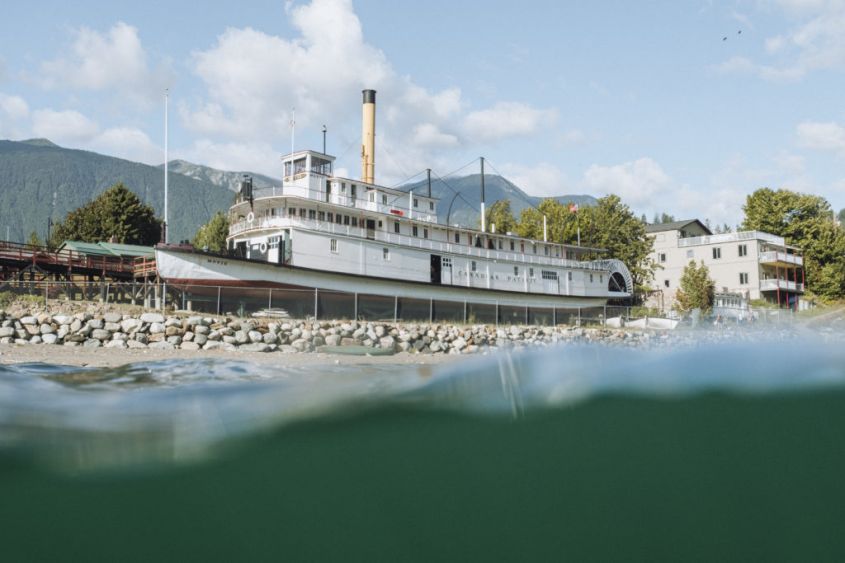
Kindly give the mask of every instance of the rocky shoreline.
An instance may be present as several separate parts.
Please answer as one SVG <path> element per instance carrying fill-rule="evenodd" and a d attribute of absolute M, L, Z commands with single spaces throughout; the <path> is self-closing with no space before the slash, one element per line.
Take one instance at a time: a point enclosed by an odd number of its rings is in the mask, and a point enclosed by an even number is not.
<path fill-rule="evenodd" d="M 543 346 L 564 342 L 598 342 L 635 346 L 667 340 L 670 335 L 651 332 L 601 328 L 517 326 L 461 325 L 341 321 L 274 321 L 193 315 L 165 315 L 155 312 L 129 314 L 118 312 L 54 314 L 34 311 L 16 314 L 0 311 L 0 344 L 63 346 L 67 347 L 166 350 L 215 350 L 263 353 L 272 352 L 295 353 L 337 351 L 337 347 L 373 348 L 373 352 L 401 352 L 425 354 L 470 354 L 496 349 Z"/>

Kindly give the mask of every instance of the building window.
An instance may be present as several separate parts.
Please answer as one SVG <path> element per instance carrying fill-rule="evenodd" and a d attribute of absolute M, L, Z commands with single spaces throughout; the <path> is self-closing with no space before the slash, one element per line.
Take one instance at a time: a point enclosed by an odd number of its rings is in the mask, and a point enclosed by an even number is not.
<path fill-rule="evenodd" d="M 428 230 L 427 228 L 423 228 L 423 238 L 427 239 L 429 235 Z"/>
<path fill-rule="evenodd" d="M 713 259 L 720 259 L 721 257 L 721 248 L 719 247 L 714 247 L 712 250 Z"/>
<path fill-rule="evenodd" d="M 502 250 L 503 246 L 502 240 L 501 239 L 497 239 L 498 245 L 498 249 L 501 250 Z"/>
<path fill-rule="evenodd" d="M 665 263 L 666 261 L 666 253 L 660 253 L 658 254 L 659 262 L 661 263 Z"/>
<path fill-rule="evenodd" d="M 417 198 L 413 198 L 413 206 L 414 208 L 418 208 L 418 200 Z"/>
<path fill-rule="evenodd" d="M 325 212 L 323 211 L 319 211 L 318 214 L 318 220 L 321 221 L 325 221 Z"/>
<path fill-rule="evenodd" d="M 667 288 L 671 287 L 670 286 L 670 282 L 667 278 L 665 281 L 664 279 L 664 286 Z"/>
<path fill-rule="evenodd" d="M 743 244 L 739 245 L 738 246 L 738 256 L 741 257 L 747 256 L 747 245 Z"/>
<path fill-rule="evenodd" d="M 412 235 L 415 237 L 419 236 L 418 235 L 418 228 L 415 224 L 413 227 L 412 225 Z"/>
<path fill-rule="evenodd" d="M 383 205 L 387 205 L 388 203 L 388 199 L 386 194 L 382 194 L 382 203 Z"/>
<path fill-rule="evenodd" d="M 476 261 L 471 261 L 471 271 L 476 273 L 477 267 Z"/>
<path fill-rule="evenodd" d="M 337 239 L 331 239 L 330 242 L 330 250 L 333 254 L 338 252 L 338 243 Z"/>
<path fill-rule="evenodd" d="M 388 261 L 390 260 L 390 255 L 389 248 L 385 248 L 387 247 L 383 248 L 383 260 Z"/>
<path fill-rule="evenodd" d="M 519 276 L 519 268 L 518 266 L 514 266 L 514 276 Z"/>
<path fill-rule="evenodd" d="M 394 221 L 394 232 L 397 234 L 401 233 L 400 232 L 400 224 L 397 220 L 395 223 Z"/>
<path fill-rule="evenodd" d="M 740 273 L 739 276 L 740 281 L 740 285 L 747 285 L 748 283 L 748 273 Z"/>
<path fill-rule="evenodd" d="M 454 240 L 457 245 L 460 241 L 460 236 L 458 232 L 454 233 Z"/>
<path fill-rule="evenodd" d="M 694 257 L 694 252 L 692 249 L 688 249 L 686 252 L 686 257 L 689 259 L 693 259 Z"/>

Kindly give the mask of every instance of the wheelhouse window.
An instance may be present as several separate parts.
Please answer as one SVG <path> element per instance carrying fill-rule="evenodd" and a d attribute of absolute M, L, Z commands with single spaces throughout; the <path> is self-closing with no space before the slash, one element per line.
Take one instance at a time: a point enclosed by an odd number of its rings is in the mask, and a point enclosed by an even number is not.
<path fill-rule="evenodd" d="M 331 161 L 317 157 L 311 155 L 311 171 L 314 173 L 330 176 L 332 172 L 332 165 Z"/>
<path fill-rule="evenodd" d="M 302 174 L 306 171 L 306 160 L 304 157 L 295 160 L 292 162 L 288 161 L 284 163 L 284 172 L 286 177 Z"/>

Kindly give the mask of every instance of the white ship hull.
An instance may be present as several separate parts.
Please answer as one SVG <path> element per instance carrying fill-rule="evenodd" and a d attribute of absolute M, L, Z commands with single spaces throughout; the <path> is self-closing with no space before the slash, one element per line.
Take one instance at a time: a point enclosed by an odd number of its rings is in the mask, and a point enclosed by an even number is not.
<path fill-rule="evenodd" d="M 274 264 L 260 261 L 226 257 L 187 250 L 159 247 L 156 251 L 156 262 L 160 277 L 169 284 L 186 286 L 193 285 L 205 286 L 271 288 L 303 288 L 359 294 L 466 303 L 521 307 L 573 309 L 604 306 L 607 302 L 608 296 L 575 296 L 540 294 L 436 284 L 340 273 Z"/>

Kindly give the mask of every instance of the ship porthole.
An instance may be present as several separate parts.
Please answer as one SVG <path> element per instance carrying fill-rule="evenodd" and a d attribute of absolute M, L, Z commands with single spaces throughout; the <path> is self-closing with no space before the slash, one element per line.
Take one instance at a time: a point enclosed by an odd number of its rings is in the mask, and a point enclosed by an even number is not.
<path fill-rule="evenodd" d="M 262 253 L 266 253 L 268 247 L 266 242 L 262 242 L 259 247 L 260 252 Z"/>
<path fill-rule="evenodd" d="M 254 214 L 253 212 L 249 212 L 246 218 L 247 220 L 247 222 L 252 223 L 254 220 Z"/>

